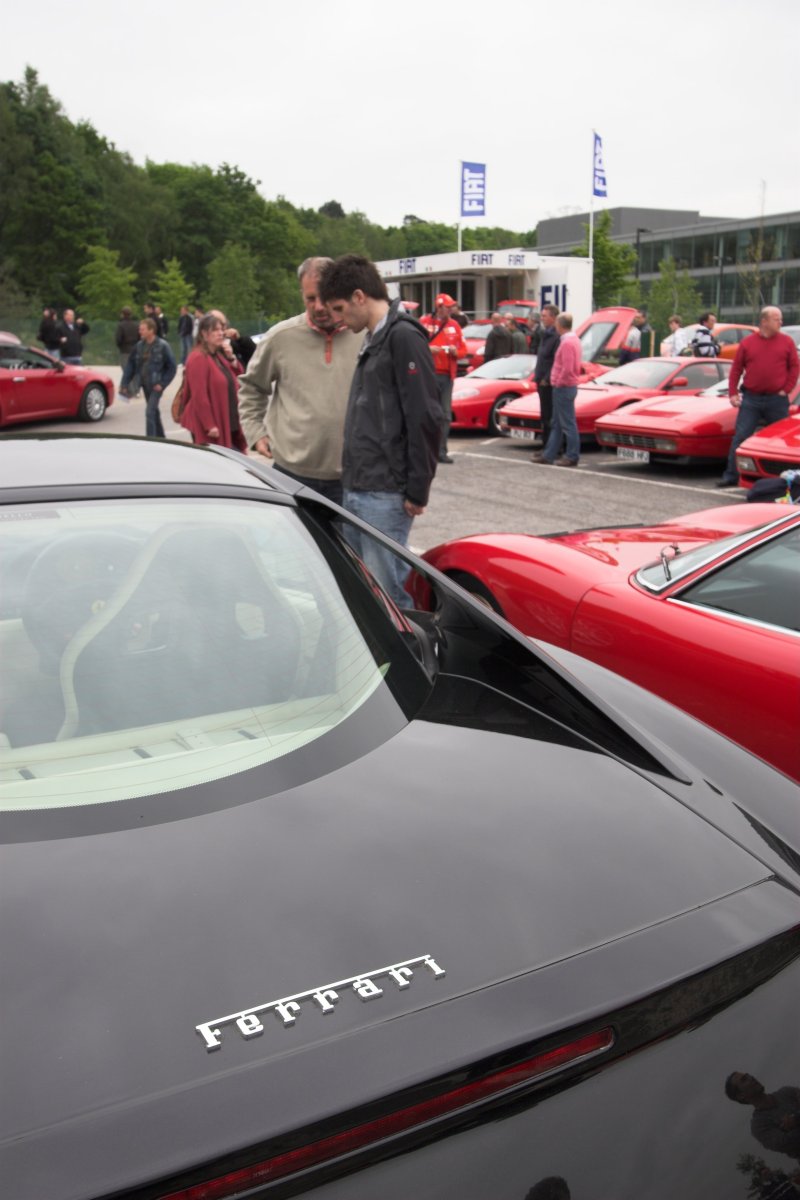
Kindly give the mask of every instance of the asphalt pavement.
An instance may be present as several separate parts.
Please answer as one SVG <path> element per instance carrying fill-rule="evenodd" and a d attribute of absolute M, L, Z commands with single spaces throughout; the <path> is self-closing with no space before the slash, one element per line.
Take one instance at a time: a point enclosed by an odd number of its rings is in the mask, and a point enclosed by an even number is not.
<path fill-rule="evenodd" d="M 743 501 L 746 493 L 734 490 L 719 491 L 713 486 L 722 473 L 722 463 L 701 467 L 643 465 L 618 462 L 614 454 L 599 447 L 586 450 L 577 469 L 531 463 L 532 447 L 506 438 L 493 438 L 471 432 L 451 435 L 448 449 L 454 463 L 440 465 L 425 514 L 414 522 L 411 541 L 414 550 L 422 551 L 444 540 L 481 532 L 500 531 L 537 534 L 606 525 L 651 524 L 691 512 Z M 70 420 L 11 427 L 3 432 L 42 431 L 145 435 L 145 406 L 142 398 L 126 402 L 118 396 L 102 421 L 96 424 Z M 173 383 L 160 404 L 167 437 L 189 442 L 189 434 L 171 421 L 170 405 L 177 383 Z M 118 383 L 121 373 L 118 367 L 98 367 Z"/>

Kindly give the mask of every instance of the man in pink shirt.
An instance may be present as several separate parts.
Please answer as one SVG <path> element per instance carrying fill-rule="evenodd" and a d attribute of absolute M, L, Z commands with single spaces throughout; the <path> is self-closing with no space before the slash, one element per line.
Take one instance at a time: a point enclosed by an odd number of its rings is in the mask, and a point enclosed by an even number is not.
<path fill-rule="evenodd" d="M 543 451 L 533 457 L 533 461 L 541 464 L 574 467 L 578 465 L 580 453 L 580 441 L 575 414 L 575 401 L 581 376 L 581 344 L 579 339 L 572 331 L 573 318 L 570 313 L 561 313 L 555 320 L 559 341 L 550 375 L 550 381 L 552 386 L 553 416 L 551 432 Z M 558 458 L 564 438 L 566 442 L 565 456 Z"/>

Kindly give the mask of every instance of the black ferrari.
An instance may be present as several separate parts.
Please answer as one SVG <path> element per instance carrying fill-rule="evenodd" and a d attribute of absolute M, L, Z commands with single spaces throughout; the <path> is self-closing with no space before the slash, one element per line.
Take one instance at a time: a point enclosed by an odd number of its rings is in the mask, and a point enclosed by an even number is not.
<path fill-rule="evenodd" d="M 142 438 L 0 437 L 0 1194 L 7 1200 L 190 1200 L 306 1195 L 324 1200 L 719 1200 L 800 1193 L 800 807 L 796 785 L 705 726 L 593 663 L 532 643 L 407 551 L 394 551 L 432 584 L 435 612 L 398 611 L 350 548 L 347 514 L 279 473 L 236 453 Z"/>

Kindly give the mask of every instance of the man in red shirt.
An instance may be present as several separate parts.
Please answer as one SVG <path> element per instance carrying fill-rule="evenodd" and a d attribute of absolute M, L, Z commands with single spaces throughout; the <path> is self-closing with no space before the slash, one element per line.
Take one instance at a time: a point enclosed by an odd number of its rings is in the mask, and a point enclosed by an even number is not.
<path fill-rule="evenodd" d="M 551 432 L 543 451 L 533 456 L 533 461 L 541 464 L 574 467 L 578 465 L 580 453 L 580 439 L 575 414 L 575 401 L 580 380 L 582 354 L 580 339 L 572 331 L 573 317 L 568 313 L 561 313 L 555 319 L 555 326 L 559 336 L 559 343 L 550 373 L 552 392 L 553 412 Z M 566 443 L 564 456 L 557 459 L 564 439 Z"/>
<path fill-rule="evenodd" d="M 781 332 L 782 313 L 779 307 L 767 306 L 761 310 L 759 330 L 743 339 L 739 345 L 729 378 L 729 402 L 738 409 L 734 434 L 725 471 L 716 487 L 738 487 L 738 472 L 736 466 L 736 448 L 760 426 L 774 423 L 788 416 L 789 408 L 788 395 L 796 383 L 800 369 L 797 348 L 792 338 Z M 738 394 L 739 383 L 743 376 L 741 398 Z"/>
<path fill-rule="evenodd" d="M 458 359 L 468 354 L 461 327 L 450 315 L 452 307 L 457 303 L 447 294 L 441 293 L 435 297 L 435 313 L 421 317 L 421 323 L 427 331 L 435 368 L 437 389 L 442 409 L 442 434 L 438 462 L 453 463 L 447 452 L 447 438 L 452 415 L 451 404 L 453 381 L 456 376 Z"/>

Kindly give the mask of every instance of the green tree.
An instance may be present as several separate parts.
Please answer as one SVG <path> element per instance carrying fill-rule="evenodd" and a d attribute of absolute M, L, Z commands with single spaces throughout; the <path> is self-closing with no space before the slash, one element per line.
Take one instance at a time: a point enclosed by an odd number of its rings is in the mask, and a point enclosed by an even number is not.
<path fill-rule="evenodd" d="M 102 246 L 88 246 L 87 259 L 78 276 L 78 290 L 88 314 L 96 319 L 114 320 L 118 317 L 120 309 L 125 305 L 133 307 L 136 275 L 134 269 L 119 266 L 119 253 Z"/>
<path fill-rule="evenodd" d="M 659 277 L 652 283 L 647 299 L 648 314 L 650 321 L 656 332 L 657 345 L 669 333 L 668 320 L 672 314 L 681 316 L 684 324 L 692 323 L 702 308 L 702 296 L 686 269 L 678 271 L 674 258 L 659 262 Z"/>
<path fill-rule="evenodd" d="M 593 302 L 596 307 L 604 307 L 621 302 L 621 294 L 635 267 L 636 253 L 634 247 L 613 242 L 610 235 L 611 221 L 611 213 L 605 210 L 599 214 L 594 227 L 593 249 L 594 265 Z M 584 224 L 585 236 L 583 245 L 575 249 L 572 253 L 588 258 L 589 250 L 589 226 Z"/>
<path fill-rule="evenodd" d="M 164 262 L 161 270 L 156 272 L 150 298 L 161 307 L 168 317 L 175 317 L 182 305 L 191 304 L 193 289 L 183 274 L 180 262 L 177 258 L 170 258 Z"/>
<path fill-rule="evenodd" d="M 245 247 L 228 241 L 208 266 L 208 291 L 205 297 L 205 306 L 222 309 L 229 318 L 255 315 L 261 308 L 261 299 L 259 286 L 251 254 Z"/>

